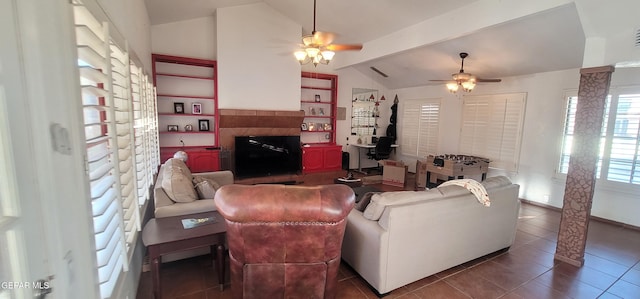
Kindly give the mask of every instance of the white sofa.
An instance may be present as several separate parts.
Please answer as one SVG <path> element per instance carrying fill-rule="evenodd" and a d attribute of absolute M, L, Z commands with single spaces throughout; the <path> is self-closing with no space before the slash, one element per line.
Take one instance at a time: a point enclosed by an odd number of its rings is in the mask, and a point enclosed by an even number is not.
<path fill-rule="evenodd" d="M 170 158 L 161 167 L 158 173 L 154 187 L 154 202 L 155 204 L 154 217 L 159 218 L 177 216 L 211 211 L 215 211 L 216 209 L 213 197 L 202 199 L 196 199 L 198 193 L 194 190 L 193 181 L 193 177 L 199 177 L 211 179 L 221 186 L 234 183 L 234 174 L 230 171 L 222 171 L 192 174 L 181 159 Z M 172 200 L 165 190 L 168 185 L 172 187 L 172 195 L 181 198 L 178 200 Z M 172 176 L 167 170 L 171 167 L 179 169 L 179 171 L 174 171 Z"/>
<path fill-rule="evenodd" d="M 518 196 L 519 185 L 513 183 L 505 176 L 489 178 L 482 183 L 486 189 L 490 200 L 490 207 L 483 206 L 471 192 L 461 186 L 447 186 L 426 191 L 410 191 L 388 192 L 373 195 L 369 204 L 364 212 L 354 209 L 349 215 L 342 248 L 342 258 L 374 288 L 382 295 L 395 289 L 468 261 L 511 246 L 515 237 L 520 204 Z"/>

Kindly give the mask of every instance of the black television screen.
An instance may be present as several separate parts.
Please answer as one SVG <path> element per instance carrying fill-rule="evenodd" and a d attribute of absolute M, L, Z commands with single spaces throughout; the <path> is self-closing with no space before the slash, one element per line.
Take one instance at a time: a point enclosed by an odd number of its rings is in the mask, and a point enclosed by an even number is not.
<path fill-rule="evenodd" d="M 252 177 L 282 174 L 293 174 L 298 173 L 301 169 L 301 149 L 299 136 L 235 136 L 235 175 L 238 177 Z"/>

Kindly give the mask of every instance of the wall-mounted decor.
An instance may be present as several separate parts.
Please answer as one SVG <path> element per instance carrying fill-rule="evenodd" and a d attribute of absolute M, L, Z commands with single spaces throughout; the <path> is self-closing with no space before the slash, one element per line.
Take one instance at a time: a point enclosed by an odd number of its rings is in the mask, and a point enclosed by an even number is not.
<path fill-rule="evenodd" d="M 184 103 L 181 103 L 177 102 L 175 103 L 174 104 L 174 113 L 179 114 L 184 114 Z"/>
<path fill-rule="evenodd" d="M 200 103 L 193 103 L 192 106 L 192 114 L 202 114 L 202 104 Z"/>

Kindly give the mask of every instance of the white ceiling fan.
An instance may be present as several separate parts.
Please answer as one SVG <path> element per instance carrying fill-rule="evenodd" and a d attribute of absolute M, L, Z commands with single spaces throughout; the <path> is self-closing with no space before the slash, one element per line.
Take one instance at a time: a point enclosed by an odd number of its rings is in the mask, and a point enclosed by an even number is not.
<path fill-rule="evenodd" d="M 344 51 L 353 50 L 357 51 L 362 49 L 362 44 L 332 44 L 335 37 L 335 33 L 316 31 L 316 0 L 314 0 L 313 25 L 313 30 L 310 35 L 306 35 L 302 37 L 302 42 L 301 49 L 295 52 L 296 59 L 302 64 L 306 64 L 310 62 L 317 66 L 317 64 L 328 64 L 335 54 L 335 51 Z"/>
<path fill-rule="evenodd" d="M 461 67 L 458 73 L 454 73 L 451 80 L 429 80 L 435 82 L 444 82 L 450 92 L 455 93 L 461 85 L 463 90 L 467 92 L 472 91 L 477 83 L 486 83 L 484 82 L 494 83 L 501 82 L 501 79 L 495 79 L 479 78 L 472 74 L 464 72 L 464 59 L 470 55 L 465 52 L 461 52 L 459 55 L 461 59 Z"/>

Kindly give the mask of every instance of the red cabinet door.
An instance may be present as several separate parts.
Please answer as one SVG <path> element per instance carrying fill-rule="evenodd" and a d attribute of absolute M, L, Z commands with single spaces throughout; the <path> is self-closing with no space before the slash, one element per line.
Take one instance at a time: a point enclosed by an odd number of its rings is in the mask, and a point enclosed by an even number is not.
<path fill-rule="evenodd" d="M 187 165 L 193 174 L 194 173 L 217 171 L 219 170 L 219 151 L 206 150 L 204 151 L 188 151 L 188 156 Z"/>
<path fill-rule="evenodd" d="M 305 173 L 321 171 L 323 167 L 323 149 L 319 147 L 307 147 L 303 149 L 302 153 L 303 165 L 303 172 Z"/>
<path fill-rule="evenodd" d="M 324 149 L 324 170 L 340 170 L 342 165 L 342 146 L 331 146 Z"/>

